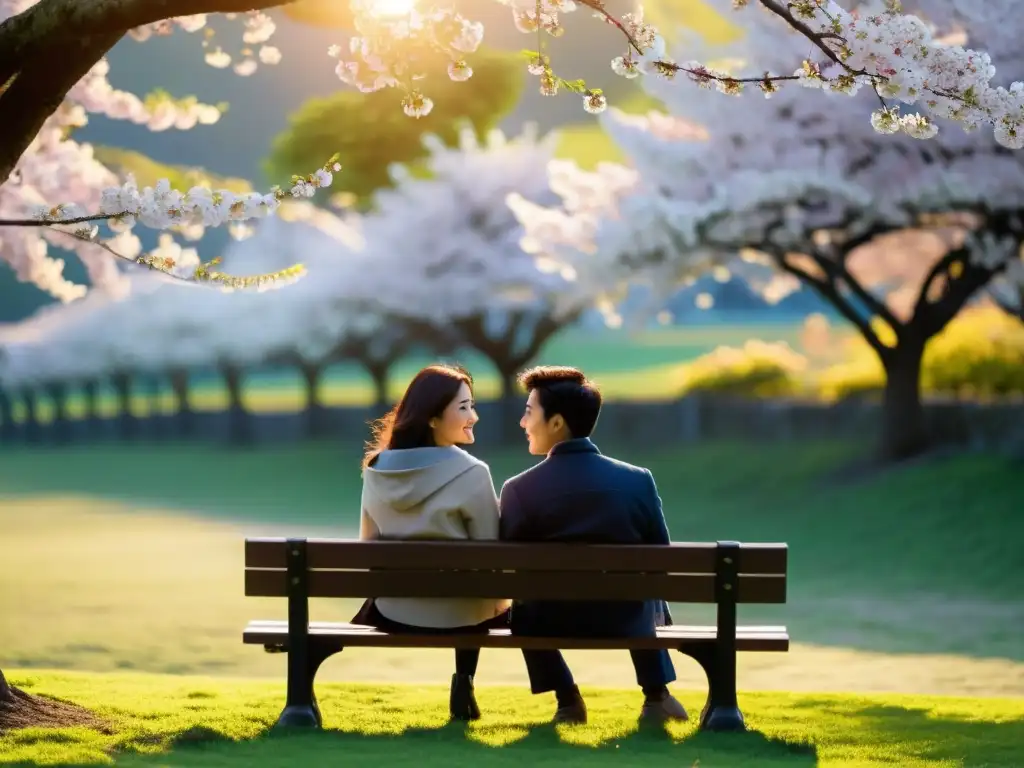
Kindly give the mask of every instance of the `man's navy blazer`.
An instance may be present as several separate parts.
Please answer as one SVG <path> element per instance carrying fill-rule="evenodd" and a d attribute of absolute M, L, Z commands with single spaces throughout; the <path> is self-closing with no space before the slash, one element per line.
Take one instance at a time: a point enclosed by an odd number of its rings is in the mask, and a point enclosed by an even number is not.
<path fill-rule="evenodd" d="M 501 540 L 531 542 L 573 542 L 603 544 L 669 544 L 670 538 L 656 486 L 651 471 L 603 455 L 589 438 L 568 440 L 555 446 L 542 462 L 503 483 L 500 498 L 500 534 Z M 661 601 L 530 601 L 513 605 L 512 628 L 516 634 L 542 636 L 649 636 L 655 633 L 655 611 Z"/>

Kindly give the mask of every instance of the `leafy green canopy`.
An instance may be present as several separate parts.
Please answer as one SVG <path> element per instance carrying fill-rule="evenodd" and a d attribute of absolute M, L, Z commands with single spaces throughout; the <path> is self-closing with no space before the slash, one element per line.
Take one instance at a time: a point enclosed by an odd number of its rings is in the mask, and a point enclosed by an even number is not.
<path fill-rule="evenodd" d="M 289 118 L 289 126 L 274 139 L 269 157 L 263 162 L 264 170 L 271 183 L 282 183 L 298 168 L 319 167 L 325 157 L 338 153 L 343 169 L 336 177 L 335 188 L 349 192 L 365 207 L 375 190 L 392 185 L 387 170 L 391 163 L 414 164 L 427 153 L 421 142 L 424 133 L 433 133 L 450 146 L 456 142 L 459 126 L 464 122 L 471 124 L 479 135 L 492 128 L 515 107 L 522 93 L 526 72 L 519 55 L 482 48 L 467 60 L 475 73 L 467 82 L 453 82 L 443 73 L 447 63 L 439 60 L 433 67 L 439 70 L 429 94 L 435 105 L 427 116 L 410 120 L 397 105 L 401 95 L 392 88 L 367 94 L 347 89 L 327 97 L 308 100 Z"/>

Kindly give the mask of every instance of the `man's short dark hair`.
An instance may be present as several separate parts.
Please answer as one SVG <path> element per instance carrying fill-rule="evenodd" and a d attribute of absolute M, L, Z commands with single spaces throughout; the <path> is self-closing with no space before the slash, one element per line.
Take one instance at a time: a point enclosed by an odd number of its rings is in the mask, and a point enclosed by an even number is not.
<path fill-rule="evenodd" d="M 562 416 L 573 438 L 585 438 L 591 435 L 599 417 L 603 399 L 599 388 L 579 369 L 566 366 L 539 366 L 523 371 L 518 377 L 519 384 L 529 391 L 536 391 L 545 419 L 549 420 L 556 415 Z"/>

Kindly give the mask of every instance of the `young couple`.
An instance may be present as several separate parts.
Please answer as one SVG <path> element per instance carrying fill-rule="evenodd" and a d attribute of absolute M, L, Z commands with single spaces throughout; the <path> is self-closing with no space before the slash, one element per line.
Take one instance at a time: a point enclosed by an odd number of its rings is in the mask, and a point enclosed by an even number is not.
<path fill-rule="evenodd" d="M 505 482 L 497 498 L 488 466 L 459 447 L 474 442 L 475 411 L 472 378 L 462 368 L 434 364 L 417 373 L 396 408 L 377 423 L 364 462 L 360 538 L 469 540 L 550 541 L 634 544 L 668 544 L 670 540 L 657 489 L 650 471 L 602 455 L 590 438 L 601 409 L 602 395 L 580 370 L 564 367 L 537 367 L 521 374 L 519 380 L 529 394 L 520 425 L 526 433 L 530 454 L 547 457 L 532 468 Z M 516 601 L 475 599 L 381 598 L 368 600 L 353 621 L 391 632 L 438 633 L 473 633 L 506 626 L 515 634 L 535 636 L 633 637 L 653 635 L 668 607 L 661 601 Z M 587 709 L 563 656 L 558 650 L 523 650 L 533 694 L 553 691 L 557 697 L 556 722 L 586 723 Z M 686 720 L 686 709 L 667 691 L 676 674 L 666 650 L 631 650 L 637 681 L 645 694 L 641 718 Z M 456 670 L 451 683 L 450 712 L 452 719 L 468 720 L 480 717 L 473 686 L 480 649 L 456 650 Z"/>

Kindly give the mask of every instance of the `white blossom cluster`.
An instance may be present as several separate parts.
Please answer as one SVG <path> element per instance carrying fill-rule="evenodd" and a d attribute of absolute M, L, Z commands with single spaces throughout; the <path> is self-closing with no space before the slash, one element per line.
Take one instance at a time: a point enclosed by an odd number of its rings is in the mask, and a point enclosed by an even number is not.
<path fill-rule="evenodd" d="M 387 87 L 402 87 L 406 92 L 401 105 L 409 117 L 421 117 L 430 113 L 434 104 L 414 83 L 423 76 L 423 70 L 433 57 L 439 54 L 449 58 L 448 75 L 455 82 L 468 80 L 474 72 L 464 56 L 476 51 L 483 39 L 483 25 L 466 19 L 450 8 L 435 8 L 419 11 L 410 5 L 407 13 L 393 16 L 379 14 L 374 0 L 350 0 L 358 34 L 349 39 L 349 59 L 343 59 L 341 46 L 332 46 L 328 55 L 339 60 L 335 71 L 340 80 L 365 92 L 372 92 Z"/>
<path fill-rule="evenodd" d="M 119 183 L 115 175 L 95 159 L 92 148 L 67 136 L 69 130 L 85 125 L 91 113 L 144 125 L 151 130 L 182 129 L 218 121 L 220 110 L 192 99 L 175 100 L 166 95 L 141 99 L 135 95 L 112 87 L 107 78 L 110 64 L 102 58 L 69 92 L 65 100 L 47 120 L 16 165 L 10 177 L 0 185 L 0 219 L 31 219 L 40 208 L 51 209 L 58 200 L 72 210 L 97 211 L 103 189 Z M 115 259 L 95 244 L 44 228 L 0 227 L 0 259 L 13 269 L 19 280 L 31 282 L 63 301 L 75 300 L 85 294 L 86 288 L 64 278 L 64 260 L 50 255 L 51 245 L 73 252 L 84 262 L 91 285 L 118 291 L 125 287 Z M 129 260 L 139 255 L 141 245 L 135 237 L 127 235 L 105 243 Z M 0 22 L 29 9 L 37 0 L 0 0 Z"/>
<path fill-rule="evenodd" d="M 537 203 L 553 204 L 557 199 L 549 188 L 545 170 L 554 157 L 557 135 L 538 138 L 536 127 L 528 124 L 520 136 L 509 137 L 494 129 L 480 142 L 472 128 L 463 128 L 456 147 L 447 147 L 430 135 L 424 141 L 430 153 L 425 162 L 428 178 L 415 178 L 402 165 L 391 168 L 397 186 L 377 193 L 375 211 L 364 219 L 363 230 L 368 246 L 381 266 L 373 270 L 381 282 L 377 301 L 394 314 L 407 313 L 433 323 L 489 314 L 496 316 L 519 310 L 564 316 L 587 304 L 587 297 L 579 295 L 571 269 L 553 269 L 523 253 L 519 245 L 523 230 L 504 200 L 512 192 Z"/>
<path fill-rule="evenodd" d="M 126 275 L 131 290 L 121 294 L 93 290 L 80 301 L 46 307 L 36 317 L 0 332 L 0 349 L 4 350 L 0 379 L 6 387 L 37 386 L 48 381 L 81 382 L 120 369 L 161 374 L 178 369 L 192 369 L 228 363 L 240 366 L 258 365 L 286 352 L 314 358 L 325 354 L 356 321 L 342 300 L 360 288 L 359 274 L 367 274 L 358 226 L 302 200 L 281 200 L 275 216 L 259 221 L 254 236 L 229 247 L 223 258 L 225 268 L 242 277 L 285 271 L 297 261 L 303 262 L 309 276 L 282 292 L 226 292 L 196 289 L 194 284 L 168 279 L 159 271 L 136 269 Z M 194 249 L 184 248 L 165 232 L 156 253 L 187 267 L 199 263 Z"/>
<path fill-rule="evenodd" d="M 1024 87 L 1018 82 L 996 83 L 994 62 L 1019 61 L 1012 0 L 919 0 L 907 15 L 894 0 L 875 0 L 850 9 L 833 0 L 795 0 L 784 6 L 804 28 L 799 34 L 755 0 L 719 4 L 723 12 L 758 5 L 733 15 L 760 44 L 749 49 L 746 64 L 762 74 L 751 78 L 693 62 L 680 65 L 674 61 L 692 59 L 700 46 L 688 45 L 666 57 L 655 31 L 639 9 L 618 19 L 599 9 L 594 14 L 621 30 L 632 52 L 614 58 L 611 69 L 627 79 L 641 77 L 649 90 L 663 97 L 668 85 L 687 98 L 694 93 L 669 82 L 677 74 L 728 94 L 741 93 L 748 84 L 760 87 L 773 104 L 802 97 L 806 89 L 779 87 L 787 78 L 826 92 L 818 111 L 842 114 L 868 128 L 919 138 L 932 138 L 942 121 L 955 122 L 968 131 L 991 124 L 996 145 L 1015 149 L 1024 146 Z M 0 187 L 0 220 L 23 220 L 39 211 L 110 211 L 114 178 L 92 155 L 91 150 L 67 135 L 69 129 L 83 125 L 90 113 L 128 120 L 156 130 L 185 129 L 218 121 L 221 112 L 215 106 L 159 94 L 143 99 L 110 86 L 107 61 L 102 58 L 68 94 Z M 349 41 L 349 54 L 336 64 L 340 79 L 361 89 L 404 88 L 403 109 L 412 117 L 428 114 L 433 104 L 419 86 L 427 63 L 440 57 L 448 59 L 448 75 L 460 81 L 472 76 L 470 56 L 481 43 L 484 28 L 450 8 L 412 0 L 351 0 L 358 33 Z M 0 228 L 0 255 L 19 275 L 66 301 L 82 296 L 86 289 L 63 278 L 63 261 L 49 255 L 49 245 L 60 244 L 83 258 L 94 286 L 113 285 L 121 274 L 94 238 L 72 240 L 65 231 L 6 227 Z M 240 233 L 242 219 L 267 212 L 272 204 L 258 196 L 242 199 L 195 190 L 182 194 L 157 184 L 150 197 L 132 202 L 123 212 L 159 228 L 227 224 Z M 215 45 L 204 15 L 169 18 L 132 31 L 139 41 L 177 30 L 203 34 L 207 63 L 218 68 L 233 65 L 239 75 L 251 74 L 259 64 L 279 62 L 281 52 L 268 44 L 276 25 L 265 12 L 241 13 L 244 48 L 237 58 Z M 561 16 L 576 9 L 573 0 L 501 0 L 511 11 L 516 28 L 556 39 L 564 33 Z M 544 49 L 530 55 L 526 66 L 549 96 L 566 89 L 581 95 L 588 112 L 603 113 L 608 102 L 600 90 L 558 78 Z M 889 105 L 869 116 L 866 105 L 875 98 L 841 99 L 833 94 L 851 94 L 871 88 L 884 98 L 915 107 L 923 113 L 905 115 Z M 925 184 L 923 175 L 912 176 L 918 188 L 937 190 L 939 198 L 964 186 L 955 168 Z M 1020 189 L 1013 169 L 986 176 L 986 199 L 996 199 L 1004 189 Z M 985 48 L 973 49 L 945 33 L 944 24 L 954 18 L 969 29 L 985 28 L 986 35 L 967 34 L 965 42 Z M 0 22 L 30 8 L 37 0 L 0 0 Z M 752 116 L 762 112 L 757 100 L 745 100 L 737 124 L 766 127 Z M 809 141 L 834 119 L 818 123 L 784 123 Z M 138 246 L 124 235 L 117 245 L 123 255 L 134 259 Z M 303 196 L 312 189 L 299 183 L 292 192 Z M 944 22 L 934 29 L 921 18 L 935 18 Z M 894 151 L 888 155 L 896 165 L 903 162 Z M 899 198 L 889 181 L 885 193 Z"/>
<path fill-rule="evenodd" d="M 756 84 L 768 98 L 778 91 L 783 81 L 794 80 L 803 86 L 851 96 L 866 87 L 880 96 L 922 109 L 923 113 L 902 114 L 898 107 L 887 104 L 873 113 L 869 123 L 882 134 L 902 131 L 917 138 L 931 138 L 937 133 L 935 118 L 957 121 L 968 132 L 984 124 L 993 126 L 997 142 L 1012 149 L 1024 148 L 1024 82 L 993 85 L 996 72 L 989 54 L 935 38 L 930 27 L 917 16 L 904 14 L 898 0 L 872 0 L 849 11 L 834 0 L 795 0 L 785 5 L 790 31 L 798 26 L 805 45 L 816 44 L 819 59 L 808 58 L 806 53 L 775 70 L 764 68 L 754 77 L 732 75 L 693 60 L 680 65 L 657 48 L 658 31 L 643 19 L 642 8 L 617 20 L 599 5 L 595 15 L 620 29 L 629 45 L 629 54 L 612 59 L 613 72 L 631 79 L 647 72 L 671 78 L 681 72 L 700 85 L 737 96 L 747 84 Z M 340 79 L 367 91 L 397 85 L 408 90 L 403 103 L 406 113 L 417 118 L 430 111 L 430 101 L 412 82 L 418 74 L 414 51 L 439 50 L 453 54 L 450 74 L 456 80 L 467 78 L 468 67 L 459 56 L 476 48 L 465 43 L 482 38 L 482 26 L 468 21 L 455 11 L 430 7 L 416 10 L 411 2 L 407 13 L 383 19 L 374 0 L 353 0 L 353 12 L 361 36 L 353 38 L 351 51 L 358 58 L 338 64 Z M 559 15 L 574 10 L 574 0 L 500 0 L 511 8 L 516 29 L 531 35 L 543 31 L 555 38 L 565 33 Z M 555 75 L 547 53 L 534 51 L 528 64 L 529 71 L 541 78 L 540 91 L 554 96 L 561 86 L 583 95 L 586 110 L 599 114 L 608 104 L 602 92 L 579 81 L 569 82 Z M 739 0 L 730 6 L 739 9 L 762 3 Z M 766 15 L 756 23 L 771 24 Z M 763 62 L 751 62 L 751 66 L 763 67 Z"/>
<path fill-rule="evenodd" d="M 158 272 L 132 270 L 130 292 L 120 297 L 95 290 L 80 301 L 44 312 L 47 318 L 25 322 L 19 334 L 0 339 L 10 365 L 0 373 L 6 386 L 39 384 L 52 379 L 86 379 L 117 367 L 157 373 L 229 362 L 243 367 L 288 357 L 317 363 L 339 350 L 349 338 L 370 339 L 386 335 L 396 317 L 442 327 L 475 317 L 495 341 L 505 339 L 513 312 L 534 322 L 549 318 L 557 323 L 593 303 L 570 271 L 539 266 L 518 247 L 523 231 L 505 201 L 510 191 L 542 204 L 553 204 L 558 198 L 548 187 L 545 171 L 554 154 L 556 136 L 539 137 L 531 126 L 520 135 L 507 137 L 497 130 L 479 139 L 469 128 L 461 133 L 458 147 L 447 147 L 428 137 L 430 178 L 419 178 L 399 166 L 394 167 L 395 189 L 379 192 L 373 212 L 340 217 L 305 200 L 281 199 L 275 215 L 257 220 L 254 235 L 230 246 L 221 266 L 244 280 L 247 273 L 278 272 L 301 260 L 307 277 L 285 290 L 270 295 L 256 292 L 234 293 L 193 289 Z M 191 267 L 199 257 L 166 234 L 155 254 Z"/>
<path fill-rule="evenodd" d="M 167 36 L 177 29 L 190 33 L 201 31 L 205 33 L 202 45 L 205 50 L 204 59 L 209 66 L 220 69 L 231 66 L 235 74 L 248 77 L 256 72 L 260 64 L 275 65 L 281 61 L 282 55 L 279 49 L 267 43 L 276 31 L 276 24 L 270 16 L 258 10 L 254 10 L 242 15 L 244 19 L 243 46 L 239 53 L 237 60 L 220 45 L 214 42 L 215 35 L 209 27 L 207 14 L 198 14 L 165 19 L 131 30 L 128 35 L 141 43 L 155 36 Z M 228 21 L 237 18 L 240 14 L 223 14 Z"/>
<path fill-rule="evenodd" d="M 970 210 L 988 217 L 989 222 L 1018 221 L 1018 232 L 992 232 L 967 239 L 968 253 L 976 263 L 1003 270 L 1003 279 L 1024 286 L 1024 266 L 1019 249 L 1024 240 L 1024 164 L 990 134 L 951 131 L 924 143 L 907 134 L 881 137 L 867 125 L 865 102 L 843 98 L 823 98 L 804 89 L 783 89 L 770 100 L 726 100 L 713 93 L 685 91 L 660 78 L 645 78 L 644 89 L 664 103 L 670 114 L 628 115 L 613 110 L 602 116 L 602 125 L 628 157 L 630 168 L 607 165 L 594 174 L 563 162 L 550 168 L 551 183 L 563 199 L 560 206 L 546 209 L 512 197 L 509 202 L 527 231 L 522 246 L 543 260 L 567 265 L 599 284 L 644 279 L 664 295 L 716 265 L 757 276 L 763 290 L 778 295 L 799 285 L 790 274 L 766 281 L 760 273 L 775 262 L 759 258 L 735 259 L 737 251 L 761 248 L 839 255 L 843 250 L 824 247 L 837 237 L 849 238 L 873 231 L 898 231 L 915 225 L 919 213 Z M 716 53 L 727 61 L 783 61 L 807 45 L 804 38 L 749 17 L 742 40 Z M 848 262 L 867 286 L 886 292 L 895 276 L 905 273 L 866 251 Z M 900 258 L 916 263 L 911 271 L 919 282 L 938 256 L 929 244 L 916 244 L 900 250 Z M 683 39 L 679 50 L 700 48 L 700 41 Z M 974 31 L 985 44 L 983 25 L 975 18 Z M 608 320 L 621 322 L 609 308 Z"/>

